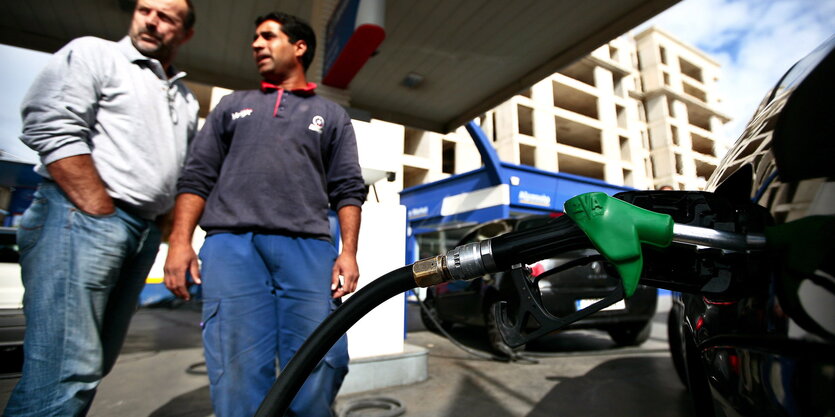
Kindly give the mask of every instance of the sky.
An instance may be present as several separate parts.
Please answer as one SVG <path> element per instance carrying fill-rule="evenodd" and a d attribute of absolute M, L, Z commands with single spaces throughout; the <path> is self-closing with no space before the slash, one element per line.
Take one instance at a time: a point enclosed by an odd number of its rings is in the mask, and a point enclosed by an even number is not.
<path fill-rule="evenodd" d="M 21 160 L 28 162 L 37 162 L 37 155 L 18 139 L 21 130 L 20 113 L 20 102 L 36 76 L 47 62 L 51 55 L 44 53 L 0 44 L 0 105 L 0 148 L 3 152 L 3 158 Z"/>
<path fill-rule="evenodd" d="M 791 65 L 835 33 L 835 0 L 684 0 L 638 27 L 634 33 L 652 25 L 657 26 L 681 40 L 699 48 L 721 64 L 722 72 L 718 87 L 724 106 L 720 109 L 734 120 L 725 126 L 724 137 L 731 142 L 737 138 L 765 93 Z M 29 86 L 50 55 L 32 51 L 0 45 L 0 144 L 0 148 L 6 153 L 29 162 L 36 162 L 37 156 L 17 139 L 20 133 L 19 104 Z"/>
<path fill-rule="evenodd" d="M 721 65 L 721 77 L 718 84 L 719 93 L 723 101 L 722 111 L 734 119 L 724 127 L 724 135 L 727 140 L 735 141 L 741 133 L 764 95 L 793 64 L 835 33 L 835 0 L 684 0 L 638 27 L 634 33 L 654 25 L 705 52 Z"/>

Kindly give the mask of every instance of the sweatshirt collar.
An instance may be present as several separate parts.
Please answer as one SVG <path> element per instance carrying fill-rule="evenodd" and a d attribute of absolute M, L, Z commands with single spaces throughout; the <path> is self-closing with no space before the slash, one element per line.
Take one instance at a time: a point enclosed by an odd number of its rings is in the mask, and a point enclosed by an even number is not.
<path fill-rule="evenodd" d="M 315 89 L 317 88 L 317 84 L 312 82 L 308 82 L 306 86 L 298 89 L 288 90 L 295 93 L 299 93 L 312 95 L 315 94 Z M 266 81 L 261 81 L 260 90 L 265 93 L 270 91 L 277 90 L 281 91 L 285 90 L 280 86 Z"/>
<path fill-rule="evenodd" d="M 281 102 L 285 89 L 278 85 L 270 83 L 266 81 L 262 81 L 260 90 L 265 93 L 273 91 L 277 91 L 274 108 L 273 117 L 277 117 Z M 304 88 L 288 90 L 293 93 L 299 95 L 311 96 L 315 94 L 315 88 L 318 86 L 314 83 L 308 82 Z"/>

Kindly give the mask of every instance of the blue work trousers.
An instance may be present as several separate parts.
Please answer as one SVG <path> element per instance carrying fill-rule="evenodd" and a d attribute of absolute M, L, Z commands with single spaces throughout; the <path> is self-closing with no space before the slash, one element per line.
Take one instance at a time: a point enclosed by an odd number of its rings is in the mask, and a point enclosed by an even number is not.
<path fill-rule="evenodd" d="M 120 209 L 110 216 L 92 216 L 77 209 L 54 182 L 45 182 L 35 192 L 33 202 L 21 219 L 18 236 L 24 293 L 24 312 L 26 319 L 23 374 L 13 391 L 4 412 L 5 416 L 76 416 L 86 414 L 100 381 L 112 368 L 124 341 L 132 314 L 136 311 L 138 298 L 157 253 L 160 241 L 159 229 L 153 222 L 132 215 Z"/>
<path fill-rule="evenodd" d="M 306 339 L 335 307 L 330 291 L 332 267 L 336 257 L 336 250 L 332 243 L 322 240 L 253 233 L 236 234 L 222 233 L 208 236 L 200 252 L 203 302 L 203 340 L 214 410 L 217 417 L 252 416 L 276 379 L 276 359 L 282 369 Z M 348 370 L 347 338 L 343 336 L 316 367 L 291 405 L 289 415 L 306 417 L 331 416 L 331 405 Z"/>

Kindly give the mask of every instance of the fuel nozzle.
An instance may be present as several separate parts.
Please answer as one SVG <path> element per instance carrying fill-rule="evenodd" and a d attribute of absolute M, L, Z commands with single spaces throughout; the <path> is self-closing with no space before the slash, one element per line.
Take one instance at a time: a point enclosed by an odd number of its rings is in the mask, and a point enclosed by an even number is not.
<path fill-rule="evenodd" d="M 517 264 L 527 264 L 577 249 L 596 247 L 606 258 L 616 266 L 624 282 L 624 288 L 627 296 L 631 296 L 637 286 L 642 264 L 641 242 L 664 247 L 670 243 L 673 224 L 670 216 L 654 213 L 610 197 L 603 193 L 587 193 L 568 200 L 565 205 L 567 216 L 558 217 L 538 228 L 510 233 L 482 241 L 459 246 L 442 255 L 416 262 L 412 268 L 418 286 L 429 286 L 451 280 L 463 280 L 472 279 L 488 273 L 506 270 Z"/>
<path fill-rule="evenodd" d="M 634 294 L 644 271 L 643 244 L 666 250 L 674 242 L 732 252 L 740 252 L 763 247 L 766 241 L 762 235 L 730 232 L 683 224 L 675 224 L 672 216 L 645 209 L 602 193 L 586 193 L 568 200 L 565 204 L 566 216 L 559 217 L 538 228 L 510 233 L 486 240 L 456 247 L 445 254 L 415 262 L 412 270 L 417 285 L 425 287 L 452 280 L 468 280 L 499 271 L 510 271 L 517 293 L 516 308 L 510 309 L 507 302 L 499 302 L 493 307 L 498 327 L 506 343 L 511 346 L 517 346 L 570 324 Z M 595 248 L 617 270 L 621 280 L 610 294 L 590 306 L 563 317 L 555 317 L 543 307 L 535 282 L 529 281 L 523 265 L 581 248 Z M 527 325 L 533 321 L 539 326 L 532 330 Z M 678 276 L 667 274 L 666 279 Z M 721 286 L 707 284 L 712 288 Z M 703 287 L 700 282 L 696 289 Z"/>

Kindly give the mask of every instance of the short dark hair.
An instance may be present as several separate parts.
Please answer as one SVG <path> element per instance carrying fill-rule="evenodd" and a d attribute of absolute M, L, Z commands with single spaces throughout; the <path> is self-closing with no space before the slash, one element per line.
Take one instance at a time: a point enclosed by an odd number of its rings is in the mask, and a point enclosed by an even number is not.
<path fill-rule="evenodd" d="M 307 45 L 307 49 L 301 58 L 301 62 L 305 71 L 307 70 L 314 58 L 316 45 L 316 37 L 314 31 L 307 22 L 295 16 L 280 12 L 272 12 L 259 17 L 255 21 L 256 27 L 268 20 L 272 20 L 277 22 L 281 25 L 281 29 L 284 34 L 288 36 L 290 42 L 294 43 L 302 39 Z"/>
<path fill-rule="evenodd" d="M 196 22 L 196 15 L 194 6 L 192 0 L 186 0 L 187 6 L 187 13 L 186 17 L 184 21 L 184 26 L 187 30 L 192 28 Z"/>
<path fill-rule="evenodd" d="M 187 13 L 183 22 L 185 30 L 191 29 L 194 25 L 196 21 L 196 17 L 194 5 L 192 0 L 185 0 L 187 7 Z M 138 4 L 137 0 L 125 0 L 120 2 L 122 9 L 126 11 L 131 11 L 135 10 Z"/>

